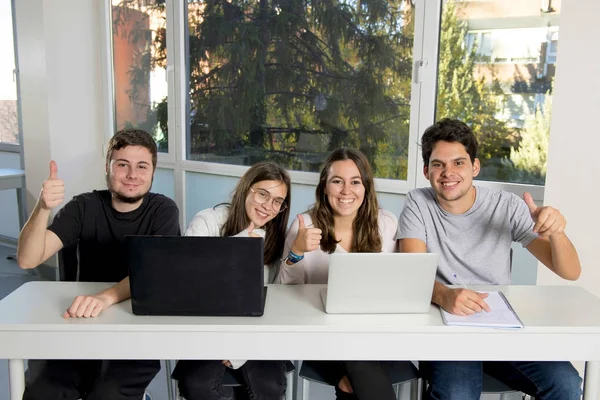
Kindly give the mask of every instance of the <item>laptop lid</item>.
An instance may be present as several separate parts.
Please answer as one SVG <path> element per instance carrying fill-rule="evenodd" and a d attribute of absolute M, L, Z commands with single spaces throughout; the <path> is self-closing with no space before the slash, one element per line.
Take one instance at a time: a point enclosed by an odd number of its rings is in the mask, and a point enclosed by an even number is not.
<path fill-rule="evenodd" d="M 263 238 L 154 236 L 127 236 L 125 242 L 128 261 L 133 313 L 139 315 L 184 315 L 207 316 L 259 316 L 263 314 L 265 297 L 263 259 Z"/>
<path fill-rule="evenodd" d="M 330 257 L 329 266 L 328 285 L 326 293 L 322 293 L 326 312 L 331 313 L 425 313 L 429 311 L 438 262 L 438 255 L 430 253 L 333 253 Z"/>

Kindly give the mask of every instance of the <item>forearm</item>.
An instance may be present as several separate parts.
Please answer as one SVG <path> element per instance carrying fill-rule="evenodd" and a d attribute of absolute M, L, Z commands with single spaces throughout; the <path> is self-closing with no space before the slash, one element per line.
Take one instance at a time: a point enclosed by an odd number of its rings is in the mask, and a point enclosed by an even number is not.
<path fill-rule="evenodd" d="M 18 238 L 17 259 L 19 266 L 24 269 L 31 269 L 36 267 L 44 261 L 45 248 L 46 242 L 46 231 L 48 224 L 48 220 L 50 216 L 50 210 L 45 209 L 40 206 L 40 202 L 38 201 L 30 217 L 23 228 Z"/>
<path fill-rule="evenodd" d="M 431 302 L 439 306 L 442 306 L 444 297 L 449 289 L 449 288 L 436 280 L 434 283 L 432 298 Z"/>
<path fill-rule="evenodd" d="M 565 279 L 572 280 L 577 280 L 581 273 L 581 267 L 577 251 L 565 233 L 557 234 L 549 237 L 552 259 L 552 269 L 556 274 Z"/>
<path fill-rule="evenodd" d="M 130 285 L 129 281 L 129 277 L 127 277 L 121 281 L 113 286 L 103 291 L 96 294 L 95 296 L 103 298 L 108 307 L 128 299 L 131 297 Z"/>

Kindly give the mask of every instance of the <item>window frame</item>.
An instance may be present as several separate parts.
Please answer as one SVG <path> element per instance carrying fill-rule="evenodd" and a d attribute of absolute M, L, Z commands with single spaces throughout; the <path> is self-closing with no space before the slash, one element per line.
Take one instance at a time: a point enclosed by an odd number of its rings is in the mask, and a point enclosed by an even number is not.
<path fill-rule="evenodd" d="M 182 225 L 186 220 L 186 173 L 190 172 L 233 177 L 241 177 L 248 170 L 249 166 L 243 166 L 187 160 L 187 113 L 188 64 L 186 34 L 187 36 L 187 3 L 173 0 L 166 0 L 167 32 L 167 64 L 169 147 L 168 153 L 159 153 L 157 168 L 174 170 L 174 182 L 175 200 L 180 207 L 180 218 Z M 439 38 L 442 7 L 442 0 L 415 0 L 415 21 L 409 138 L 407 180 L 397 180 L 376 178 L 375 183 L 378 193 L 405 195 L 414 188 L 430 186 L 423 174 L 423 164 L 419 153 L 418 142 L 424 130 L 434 122 L 437 92 L 437 68 L 439 48 Z M 108 44 L 106 50 L 107 60 L 103 63 L 109 70 L 104 77 L 107 89 L 105 99 L 108 111 L 105 116 L 108 121 L 112 121 L 112 132 L 115 126 L 114 113 L 114 102 L 112 36 L 111 0 L 105 0 L 106 39 Z M 530 192 L 536 201 L 543 202 L 544 186 L 476 180 L 476 185 L 504 190 L 521 196 L 525 191 Z M 292 184 L 317 185 L 318 173 L 289 170 Z M 107 142 L 112 133 L 107 131 Z"/>

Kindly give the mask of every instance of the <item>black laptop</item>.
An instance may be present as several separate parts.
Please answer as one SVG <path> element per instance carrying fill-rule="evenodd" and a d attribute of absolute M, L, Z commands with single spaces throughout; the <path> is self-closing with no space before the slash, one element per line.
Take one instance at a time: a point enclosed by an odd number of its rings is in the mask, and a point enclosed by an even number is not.
<path fill-rule="evenodd" d="M 125 241 L 131 289 L 131 300 L 133 313 L 137 315 L 210 316 L 263 316 L 266 290 L 264 284 L 263 249 L 263 238 L 169 236 L 127 236 Z"/>

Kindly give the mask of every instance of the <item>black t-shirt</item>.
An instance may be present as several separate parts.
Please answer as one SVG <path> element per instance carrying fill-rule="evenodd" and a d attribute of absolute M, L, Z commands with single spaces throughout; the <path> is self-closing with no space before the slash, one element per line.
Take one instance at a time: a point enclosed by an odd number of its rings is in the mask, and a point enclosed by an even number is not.
<path fill-rule="evenodd" d="M 135 210 L 123 213 L 116 211 L 111 204 L 111 195 L 108 189 L 77 195 L 59 211 L 48 228 L 58 236 L 65 247 L 78 243 L 79 251 L 79 280 L 94 282 L 118 282 L 128 276 L 128 267 L 125 262 L 124 247 L 125 235 L 180 235 L 178 208 L 174 201 L 160 194 L 149 193 L 144 197 L 141 205 Z"/>

